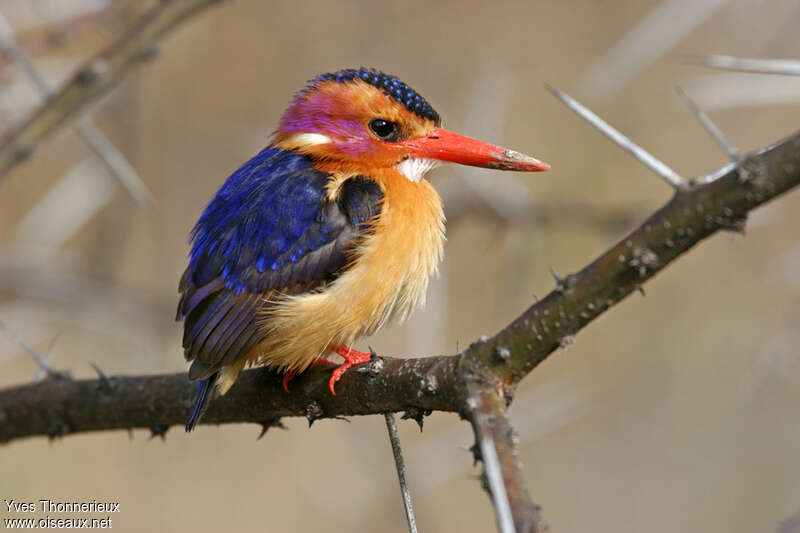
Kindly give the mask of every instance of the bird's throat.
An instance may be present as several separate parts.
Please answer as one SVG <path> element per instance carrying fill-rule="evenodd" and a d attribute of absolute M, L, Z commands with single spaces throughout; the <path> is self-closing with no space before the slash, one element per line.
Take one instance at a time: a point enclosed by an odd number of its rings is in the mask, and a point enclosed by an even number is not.
<path fill-rule="evenodd" d="M 394 166 L 395 169 L 406 177 L 410 181 L 416 183 L 426 176 L 427 173 L 441 164 L 441 162 L 434 159 L 414 157 L 409 157 Z"/>

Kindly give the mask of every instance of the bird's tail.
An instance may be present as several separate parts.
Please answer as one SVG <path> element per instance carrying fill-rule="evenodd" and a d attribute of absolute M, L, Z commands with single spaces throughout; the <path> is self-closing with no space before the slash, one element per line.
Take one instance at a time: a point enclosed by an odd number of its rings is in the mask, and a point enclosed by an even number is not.
<path fill-rule="evenodd" d="M 198 393 L 192 410 L 186 422 L 185 428 L 186 432 L 192 431 L 204 413 L 211 397 L 211 393 L 217 380 L 218 373 L 215 373 L 207 378 L 198 380 Z"/>

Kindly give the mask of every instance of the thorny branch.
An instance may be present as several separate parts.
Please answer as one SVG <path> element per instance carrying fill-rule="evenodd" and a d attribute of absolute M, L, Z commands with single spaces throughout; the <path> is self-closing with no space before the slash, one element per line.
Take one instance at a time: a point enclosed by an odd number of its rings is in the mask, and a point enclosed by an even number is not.
<path fill-rule="evenodd" d="M 201 423 L 208 424 L 251 422 L 261 425 L 263 434 L 286 416 L 305 416 L 311 425 L 317 419 L 405 411 L 404 418 L 421 419 L 434 410 L 456 412 L 471 421 L 476 435 L 475 458 L 484 462 L 484 481 L 494 503 L 500 531 L 536 532 L 546 530 L 537 506 L 530 499 L 514 445 L 515 437 L 504 413 L 520 380 L 558 348 L 571 344 L 576 333 L 703 239 L 720 230 L 743 231 L 748 212 L 800 184 L 800 132 L 754 154 L 739 159 L 706 177 L 688 182 L 565 94 L 554 91 L 559 98 L 674 186 L 674 197 L 632 232 L 578 273 L 556 278 L 556 288 L 492 338 L 478 340 L 463 354 L 406 360 L 390 358 L 376 359 L 345 375 L 338 385 L 339 396 L 330 396 L 326 386 L 329 370 L 312 369 L 295 379 L 291 395 L 284 392 L 279 376 L 263 368 L 246 371 L 227 395 L 211 404 Z M 106 377 L 99 368 L 97 380 L 73 380 L 67 374 L 49 373 L 45 381 L 0 390 L 0 443 L 37 435 L 57 437 L 74 433 L 116 429 L 147 428 L 162 439 L 171 425 L 181 425 L 193 401 L 194 388 L 184 374 Z M 0 142 L 0 178 L 17 164 L 28 157 L 41 139 L 119 81 L 132 65 L 151 54 L 154 42 L 179 22 L 219 0 L 165 0 L 143 16 L 123 38 L 91 61 L 25 123 Z M 717 130 L 692 104 L 691 108 L 708 130 Z"/>
<path fill-rule="evenodd" d="M 0 179 L 18 164 L 30 157 L 40 141 L 70 118 L 76 115 L 88 104 L 115 86 L 133 65 L 152 57 L 156 42 L 170 30 L 192 15 L 222 0 L 164 0 L 141 16 L 131 28 L 109 47 L 93 58 L 56 92 L 21 125 L 10 132 L 0 143 Z"/>

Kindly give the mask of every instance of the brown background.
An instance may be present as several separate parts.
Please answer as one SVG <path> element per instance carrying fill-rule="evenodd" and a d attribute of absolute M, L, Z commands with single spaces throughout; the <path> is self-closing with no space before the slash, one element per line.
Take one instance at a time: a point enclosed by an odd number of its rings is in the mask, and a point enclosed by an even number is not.
<path fill-rule="evenodd" d="M 34 159 L 0 181 L 0 319 L 40 352 L 58 335 L 52 364 L 79 377 L 92 376 L 91 361 L 110 374 L 146 374 L 181 371 L 180 326 L 172 322 L 178 279 L 186 262 L 188 231 L 226 175 L 263 146 L 293 92 L 318 73 L 364 64 L 397 74 L 431 101 L 451 129 L 531 153 L 554 165 L 549 173 L 523 176 L 447 166 L 431 175 L 449 210 L 447 258 L 426 310 L 358 345 L 391 355 L 451 353 L 480 335 L 495 332 L 553 286 L 549 266 L 564 274 L 578 269 L 670 197 L 668 187 L 547 94 L 543 82 L 565 89 L 687 177 L 706 173 L 727 162 L 672 90 L 683 85 L 737 145 L 748 151 L 768 144 L 800 128 L 800 78 L 714 72 L 684 63 L 687 54 L 712 53 L 766 57 L 800 56 L 800 10 L 792 0 L 455 2 L 269 2 L 238 0 L 207 11 L 163 40 L 158 59 L 143 66 L 91 109 L 91 116 L 132 162 L 156 199 L 152 209 L 139 208 L 68 127 L 44 142 Z M 795 192 L 752 215 L 745 235 L 719 234 L 647 284 L 647 297 L 634 296 L 581 332 L 570 350 L 556 353 L 524 382 L 511 411 L 531 492 L 555 531 L 775 531 L 800 510 L 800 364 L 800 240 L 798 236 L 800 196 Z M 142 431 L 72 436 L 53 443 L 39 437 L 0 448 L 0 498 L 120 501 L 121 512 L 112 518 L 116 531 L 405 531 L 402 508 L 382 417 L 315 423 L 295 418 L 257 442 L 257 426 L 202 427 L 191 436 L 173 428 L 162 443 Z M 436 414 L 427 420 L 424 433 L 406 421 L 400 427 L 421 532 L 489 531 L 495 527 L 492 508 L 472 477 L 470 429 L 453 415 Z M 51 83 L 59 83 L 85 59 L 117 36 L 142 4 L 38 1 L 2 0 L 0 9 Z M 23 76 L 6 61 L 0 70 L 0 118 L 6 128 L 24 117 L 38 100 Z M 0 387 L 29 381 L 36 367 L 16 343 L 0 336 Z"/>

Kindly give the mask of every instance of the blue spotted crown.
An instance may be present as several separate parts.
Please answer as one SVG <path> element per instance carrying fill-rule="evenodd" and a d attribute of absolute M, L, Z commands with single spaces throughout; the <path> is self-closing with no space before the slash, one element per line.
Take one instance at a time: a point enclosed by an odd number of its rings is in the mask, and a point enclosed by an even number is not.
<path fill-rule="evenodd" d="M 357 69 L 346 69 L 331 73 L 323 74 L 310 81 L 307 90 L 324 81 L 334 81 L 343 83 L 359 79 L 386 92 L 391 98 L 404 105 L 408 110 L 421 117 L 432 120 L 438 125 L 440 121 L 440 116 L 426 100 L 413 89 L 396 77 L 374 69 L 363 68 Z"/>

